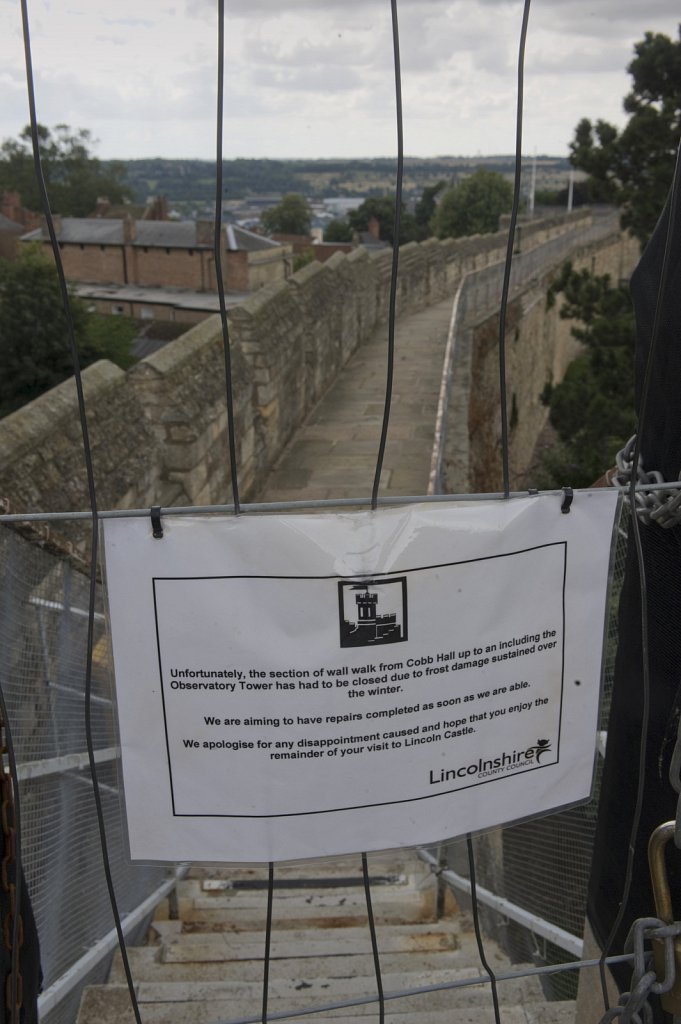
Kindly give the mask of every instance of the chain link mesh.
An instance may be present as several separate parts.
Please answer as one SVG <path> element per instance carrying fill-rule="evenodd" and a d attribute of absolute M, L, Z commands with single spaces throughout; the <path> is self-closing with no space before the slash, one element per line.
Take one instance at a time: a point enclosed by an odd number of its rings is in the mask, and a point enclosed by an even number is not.
<path fill-rule="evenodd" d="M 78 758 L 79 767 L 45 763 L 68 755 L 85 755 L 84 688 L 89 579 L 67 559 L 51 554 L 5 527 L 0 527 L 0 566 L 4 582 L 0 598 L 0 679 L 10 716 L 20 781 L 23 865 L 38 927 L 45 990 L 114 926 L 104 879 L 90 775 L 86 757 Z M 109 668 L 109 643 L 104 627 L 102 591 L 98 586 L 94 641 L 92 722 L 95 751 L 105 752 L 98 769 L 114 879 L 121 915 L 132 910 L 166 878 L 165 869 L 130 864 L 125 846 L 121 821 L 116 740 Z M 73 1024 L 84 984 L 104 980 L 109 966 L 105 961 L 70 996 L 42 1017 L 42 1024 Z"/>
<path fill-rule="evenodd" d="M 524 823 L 496 830 L 476 838 L 474 844 L 479 884 L 527 911 L 581 939 L 584 931 L 588 886 L 600 791 L 602 758 L 598 755 L 592 799 L 586 804 Z M 500 943 L 514 963 L 532 963 L 537 966 L 569 962 L 573 957 L 563 949 L 485 905 L 480 907 L 486 932 Z M 605 648 L 605 667 L 599 728 L 607 729 L 618 636 L 617 612 L 626 559 L 627 538 L 626 523 L 628 512 L 625 507 L 619 528 L 615 552 Z M 551 1000 L 575 999 L 579 971 L 548 976 L 542 979 L 546 997 Z M 457 841 L 446 846 L 447 864 L 462 876 L 469 877 L 465 842 Z"/>

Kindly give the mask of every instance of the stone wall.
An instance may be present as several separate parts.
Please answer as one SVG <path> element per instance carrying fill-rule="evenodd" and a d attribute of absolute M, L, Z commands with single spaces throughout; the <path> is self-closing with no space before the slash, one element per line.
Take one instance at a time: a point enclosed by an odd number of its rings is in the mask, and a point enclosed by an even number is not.
<path fill-rule="evenodd" d="M 548 411 L 538 398 L 548 382 L 558 383 L 581 347 L 571 334 L 572 323 L 560 317 L 561 300 L 547 309 L 547 291 L 560 265 L 560 261 L 542 268 L 509 304 L 506 328 L 506 377 L 509 429 L 509 465 L 512 489 L 522 489 L 534 483 L 527 476 L 538 438 L 548 418 Z M 456 341 L 459 360 L 454 370 L 457 379 L 450 407 L 445 463 L 445 489 L 449 492 L 493 492 L 502 490 L 501 443 L 498 354 L 498 314 L 479 317 L 471 316 L 458 332 Z M 632 239 L 616 232 L 608 238 L 576 245 L 570 257 L 575 269 L 586 269 L 597 274 L 609 274 L 615 283 L 628 278 L 639 256 L 638 244 Z"/>
<path fill-rule="evenodd" d="M 324 264 L 311 263 L 285 282 L 265 287 L 229 312 L 234 388 L 238 469 L 242 501 L 254 497 L 286 443 L 357 347 L 387 323 L 391 273 L 391 253 L 384 250 L 372 256 L 361 248 L 347 255 L 337 254 Z M 99 508 L 112 508 L 223 503 L 230 501 L 223 349 L 219 317 L 211 317 L 125 373 L 107 362 L 97 363 L 83 373 Z M 0 497 L 8 498 L 13 511 L 44 511 L 88 508 L 74 384 L 67 381 L 0 422 Z M 397 284 L 397 316 L 453 295 L 464 274 L 504 259 L 507 237 L 501 233 L 465 239 L 414 243 L 401 248 Z M 526 227 L 522 245 L 586 222 L 582 214 Z"/>

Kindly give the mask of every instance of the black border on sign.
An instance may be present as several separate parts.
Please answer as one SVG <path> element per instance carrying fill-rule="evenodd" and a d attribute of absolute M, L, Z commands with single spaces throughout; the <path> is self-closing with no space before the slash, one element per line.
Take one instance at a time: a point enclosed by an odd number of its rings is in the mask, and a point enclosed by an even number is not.
<path fill-rule="evenodd" d="M 339 619 L 342 623 L 344 612 L 344 599 L 343 588 L 356 586 L 359 584 L 370 586 L 381 583 L 373 576 L 357 580 L 353 578 L 344 578 L 338 580 Z M 399 642 L 406 642 L 408 639 L 408 615 L 407 592 L 407 582 L 405 576 L 396 576 L 388 582 L 401 583 L 402 613 L 402 636 Z M 353 649 L 344 646 L 341 642 L 341 649 Z M 383 646 L 380 643 L 375 646 Z"/>
<path fill-rule="evenodd" d="M 314 580 L 362 581 L 361 577 L 340 577 L 334 574 L 318 576 L 297 575 L 241 574 L 231 575 L 152 577 L 154 613 L 164 725 L 173 817 L 204 819 L 222 818 L 231 819 L 273 819 L 337 813 L 369 808 L 405 804 L 434 799 L 525 774 L 556 765 L 560 762 L 560 753 L 565 675 L 565 601 L 568 541 L 556 541 L 495 555 L 415 567 L 411 569 L 372 573 L 372 578 L 402 576 L 413 573 L 505 558 L 553 547 L 563 547 L 562 618 L 561 679 L 558 724 L 558 740 L 555 760 L 519 771 L 482 780 L 435 793 L 401 799 L 320 809 L 272 814 L 182 813 L 176 811 L 165 699 L 156 594 L 156 583 L 162 582 L 231 579 L 271 579 Z"/>

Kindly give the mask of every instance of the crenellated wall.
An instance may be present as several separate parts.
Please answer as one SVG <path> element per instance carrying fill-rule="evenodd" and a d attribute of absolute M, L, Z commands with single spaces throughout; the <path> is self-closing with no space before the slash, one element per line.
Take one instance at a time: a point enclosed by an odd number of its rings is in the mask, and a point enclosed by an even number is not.
<path fill-rule="evenodd" d="M 529 270 L 525 285 L 513 292 L 508 310 L 505 340 L 506 366 L 506 387 L 509 427 L 509 464 L 512 487 L 521 489 L 536 482 L 527 479 L 539 435 L 548 419 L 548 411 L 539 398 L 546 384 L 560 382 L 569 364 L 582 349 L 571 333 L 572 322 L 560 317 L 561 299 L 549 308 L 546 295 L 563 259 L 569 257 L 575 269 L 610 275 L 613 283 L 628 279 L 641 253 L 635 240 L 616 231 L 599 238 L 577 239 L 570 253 L 557 260 L 534 259 L 535 253 L 528 253 Z M 457 327 L 452 393 L 449 410 L 443 489 L 449 492 L 494 492 L 503 489 L 501 461 L 501 421 L 500 416 L 498 282 L 492 282 L 492 303 L 488 296 L 484 272 L 470 282 L 468 306 Z M 546 247 L 535 255 L 544 257 Z"/>
<path fill-rule="evenodd" d="M 390 249 L 369 255 L 362 247 L 347 255 L 338 253 L 324 264 L 309 264 L 287 281 L 261 289 L 229 313 L 238 469 L 242 501 L 254 495 L 286 443 L 359 345 L 387 324 L 392 260 Z M 222 337 L 219 316 L 201 323 L 125 373 L 104 360 L 87 369 L 83 375 L 99 508 L 114 508 L 222 503 L 231 501 Z M 0 421 L 0 496 L 9 500 L 13 512 L 87 509 L 88 500 L 74 382 L 69 380 Z M 401 248 L 397 284 L 397 316 L 403 315 L 454 294 L 464 276 L 504 259 L 507 237 L 502 233 L 463 239 L 412 243 Z M 526 225 L 522 233 L 523 251 L 565 234 L 589 229 L 590 215 L 582 213 Z"/>

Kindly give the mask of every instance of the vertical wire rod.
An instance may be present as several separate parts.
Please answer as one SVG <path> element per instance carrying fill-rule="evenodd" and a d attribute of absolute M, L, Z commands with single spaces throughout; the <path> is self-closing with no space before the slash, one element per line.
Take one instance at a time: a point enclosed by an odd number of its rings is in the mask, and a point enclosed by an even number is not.
<path fill-rule="evenodd" d="M 23 874 L 21 850 L 21 812 L 17 766 L 8 711 L 3 690 L 0 685 L 0 711 L 2 715 L 13 794 L 14 850 L 15 886 L 14 903 L 14 912 L 12 921 L 10 990 L 11 1000 L 11 1024 L 20 1024 L 20 1009 L 18 1001 L 19 949 L 19 924 L 22 911 Z M 4 773 L 4 764 L 1 769 Z"/>
<path fill-rule="evenodd" d="M 231 483 L 235 516 L 240 512 L 234 415 L 232 364 L 222 268 L 222 201 L 223 179 L 223 127 L 224 105 L 224 0 L 218 0 L 218 40 L 217 85 L 216 146 L 216 184 L 214 230 L 214 256 L 222 331 L 228 428 L 228 442 Z"/>
<path fill-rule="evenodd" d="M 472 909 L 475 936 L 481 963 L 490 980 L 491 991 L 495 1021 L 495 1024 L 501 1024 L 497 987 L 496 975 L 489 964 L 486 957 L 480 924 L 477 894 L 475 860 L 472 836 L 468 832 L 466 839 L 468 854 Z"/>
<path fill-rule="evenodd" d="M 393 386 L 396 301 L 399 255 L 399 240 L 401 216 L 403 172 L 404 160 L 403 125 L 399 31 L 397 9 L 397 0 L 391 0 L 391 6 L 396 105 L 397 143 L 397 164 L 391 276 L 389 303 L 388 334 L 388 347 L 386 387 L 382 427 L 372 492 L 371 505 L 372 510 L 377 509 L 378 495 L 387 439 Z"/>
<path fill-rule="evenodd" d="M 502 459 L 503 489 L 507 498 L 510 493 L 508 418 L 507 407 L 505 337 L 513 251 L 519 205 L 522 162 L 522 144 L 524 81 L 524 59 L 530 8 L 530 0 L 525 0 L 523 12 L 518 59 L 515 163 L 514 190 L 504 271 L 499 318 L 499 338 L 498 342 Z"/>
<path fill-rule="evenodd" d="M 104 873 L 132 1008 L 137 1024 L 142 1024 L 127 954 L 111 871 L 105 825 L 94 752 L 90 712 L 92 681 L 93 641 L 96 592 L 96 573 L 98 544 L 98 515 L 93 466 L 85 406 L 81 369 L 70 300 L 43 173 L 40 154 L 27 0 L 21 0 L 22 23 L 34 167 L 56 266 L 74 371 L 88 492 L 92 518 L 90 578 L 84 695 L 86 743 L 92 780 Z"/>
<path fill-rule="evenodd" d="M 635 498 L 637 474 L 651 386 L 654 357 L 658 346 L 663 303 L 667 286 L 671 257 L 671 244 L 678 203 L 678 194 L 681 187 L 681 141 L 678 146 L 674 173 L 670 190 L 669 215 L 649 349 L 641 395 L 638 426 L 632 459 L 632 473 L 628 493 L 628 499 L 638 567 L 641 609 L 642 710 L 637 792 L 629 839 L 623 891 L 618 911 L 602 952 L 599 964 L 600 979 L 605 1010 L 610 1009 L 605 970 L 605 962 L 624 917 L 632 886 L 636 843 L 642 813 L 646 774 L 645 767 L 646 762 L 650 713 L 650 659 L 647 610 L 648 596 L 645 564 Z"/>
<path fill-rule="evenodd" d="M 385 1014 L 385 1002 L 380 961 L 373 910 L 366 852 L 362 854 L 362 869 L 368 921 L 371 941 L 379 1007 L 379 1024 L 384 1024 Z"/>
<path fill-rule="evenodd" d="M 274 863 L 269 861 L 268 872 L 267 907 L 263 975 L 262 1023 L 267 1024 L 268 1016 L 268 1000 L 269 978 L 271 955 L 272 922 L 273 910 L 274 878 Z"/>

